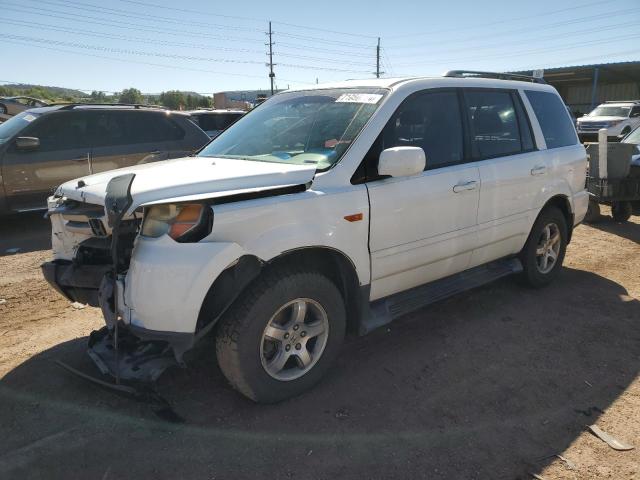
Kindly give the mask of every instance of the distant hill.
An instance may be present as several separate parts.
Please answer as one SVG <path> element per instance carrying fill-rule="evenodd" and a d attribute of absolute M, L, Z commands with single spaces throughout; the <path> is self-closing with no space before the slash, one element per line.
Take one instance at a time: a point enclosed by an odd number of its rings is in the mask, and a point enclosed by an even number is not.
<path fill-rule="evenodd" d="M 27 92 L 36 90 L 48 93 L 48 97 L 72 97 L 77 98 L 82 97 L 86 97 L 87 93 L 78 90 L 52 86 L 48 86 L 27 84 L 5 84 L 1 86 L 14 90 L 20 94 Z"/>

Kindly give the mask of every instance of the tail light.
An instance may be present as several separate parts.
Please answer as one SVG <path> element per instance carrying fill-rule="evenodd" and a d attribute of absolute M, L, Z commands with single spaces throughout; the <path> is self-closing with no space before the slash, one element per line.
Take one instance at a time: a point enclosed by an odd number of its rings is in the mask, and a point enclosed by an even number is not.
<path fill-rule="evenodd" d="M 213 212 L 210 206 L 202 204 L 165 204 L 152 206 L 146 209 L 142 227 L 141 236 L 156 238 L 166 234 L 176 241 L 183 243 L 190 243 L 199 241 L 211 233 L 213 222 Z"/>

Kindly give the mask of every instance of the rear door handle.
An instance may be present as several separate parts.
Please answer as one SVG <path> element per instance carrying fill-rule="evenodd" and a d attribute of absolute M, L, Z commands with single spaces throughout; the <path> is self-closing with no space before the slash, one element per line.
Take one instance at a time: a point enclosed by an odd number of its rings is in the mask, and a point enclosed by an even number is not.
<path fill-rule="evenodd" d="M 456 193 L 460 193 L 466 191 L 475 190 L 477 187 L 477 182 L 475 181 L 467 181 L 469 182 L 465 182 L 457 184 L 453 187 L 453 192 Z"/>
<path fill-rule="evenodd" d="M 546 166 L 542 165 L 540 165 L 532 168 L 530 172 L 533 176 L 541 175 L 545 174 L 547 170 Z"/>
<path fill-rule="evenodd" d="M 76 157 L 72 159 L 71 160 L 71 161 L 79 163 L 82 162 L 87 162 L 88 160 L 88 155 L 84 155 Z"/>
<path fill-rule="evenodd" d="M 148 154 L 152 155 L 157 155 L 161 154 L 161 151 L 159 150 L 155 150 L 157 151 L 153 151 Z"/>

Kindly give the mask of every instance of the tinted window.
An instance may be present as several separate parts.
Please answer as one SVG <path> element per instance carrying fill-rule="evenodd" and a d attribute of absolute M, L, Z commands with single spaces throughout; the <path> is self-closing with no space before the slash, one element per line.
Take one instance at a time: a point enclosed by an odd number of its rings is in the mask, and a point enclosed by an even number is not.
<path fill-rule="evenodd" d="M 28 112 L 22 112 L 2 123 L 0 123 L 0 144 L 4 143 L 24 129 L 40 116 L 27 111 Z"/>
<path fill-rule="evenodd" d="M 25 129 L 24 136 L 29 136 L 38 137 L 40 141 L 40 147 L 39 151 L 51 151 L 90 147 L 90 143 L 88 133 L 88 120 L 87 116 L 79 112 L 62 112 L 43 116 L 29 128 Z"/>
<path fill-rule="evenodd" d="M 185 131 L 163 112 L 119 111 L 109 111 L 107 112 L 93 112 L 94 120 L 91 128 L 95 146 L 121 145 L 181 140 L 185 135 Z"/>
<path fill-rule="evenodd" d="M 546 142 L 547 148 L 556 148 L 576 144 L 577 142 L 577 135 L 573 124 L 563 103 L 557 95 L 553 93 L 537 91 L 526 91 L 526 95 L 530 102 L 541 128 Z"/>
<path fill-rule="evenodd" d="M 634 107 L 631 109 L 630 116 L 631 117 L 639 117 L 640 115 L 640 107 Z"/>
<path fill-rule="evenodd" d="M 202 130 L 208 131 L 217 130 L 224 130 L 231 125 L 242 116 L 242 114 L 234 113 L 204 113 L 195 115 L 194 114 L 193 118 Z"/>
<path fill-rule="evenodd" d="M 427 168 L 431 169 L 461 162 L 463 158 L 463 130 L 457 93 L 448 91 L 426 93 L 410 97 L 401 105 L 385 128 L 383 135 L 383 149 L 399 146 L 416 146 L 424 149 L 427 160 Z"/>
<path fill-rule="evenodd" d="M 518 120 L 511 93 L 507 91 L 477 90 L 465 91 L 466 105 L 470 122 L 472 145 L 475 157 L 486 158 L 517 153 L 523 150 Z"/>

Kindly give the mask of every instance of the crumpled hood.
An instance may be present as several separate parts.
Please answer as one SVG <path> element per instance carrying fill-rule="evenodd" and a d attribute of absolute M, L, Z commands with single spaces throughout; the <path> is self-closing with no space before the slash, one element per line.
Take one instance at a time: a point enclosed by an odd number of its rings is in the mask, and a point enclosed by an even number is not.
<path fill-rule="evenodd" d="M 142 205 L 167 201 L 186 201 L 217 197 L 280 187 L 305 184 L 313 180 L 316 170 L 315 165 L 294 165 L 279 163 L 208 157 L 185 157 L 108 171 L 66 182 L 56 190 L 56 194 L 75 200 L 93 204 L 104 205 L 107 185 L 111 179 L 117 176 L 130 173 L 136 173 L 131 189 L 133 201 L 130 212 Z"/>

